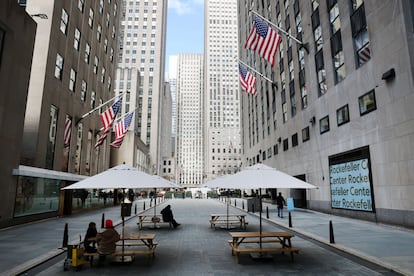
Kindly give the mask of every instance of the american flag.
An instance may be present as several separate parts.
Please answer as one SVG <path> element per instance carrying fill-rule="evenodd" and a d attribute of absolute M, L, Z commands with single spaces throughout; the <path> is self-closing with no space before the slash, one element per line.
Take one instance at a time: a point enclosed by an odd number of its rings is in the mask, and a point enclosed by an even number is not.
<path fill-rule="evenodd" d="M 118 101 L 113 104 L 113 105 L 100 115 L 101 120 L 103 125 L 103 127 L 105 130 L 109 128 L 114 120 L 116 115 L 120 109 L 122 104 L 122 99 L 121 97 Z"/>
<path fill-rule="evenodd" d="M 102 134 L 97 141 L 95 145 L 95 149 L 96 148 L 103 144 L 103 143 L 107 136 L 111 131 L 111 129 L 109 126 Z"/>
<path fill-rule="evenodd" d="M 244 92 L 249 93 L 254 95 L 258 92 L 255 90 L 256 78 L 249 72 L 240 64 L 239 65 L 240 81 L 242 88 L 246 91 Z"/>
<path fill-rule="evenodd" d="M 131 123 L 134 112 L 130 112 L 123 120 L 121 119 L 114 127 L 116 136 L 114 141 L 110 144 L 112 147 L 119 148 L 122 144 L 124 138 Z"/>
<path fill-rule="evenodd" d="M 264 58 L 270 62 L 273 67 L 274 65 L 275 57 L 278 47 L 281 42 L 281 36 L 263 21 L 257 16 L 255 16 L 254 23 L 249 35 L 245 43 L 245 48 L 249 48 L 257 52 L 260 56 Z"/>
<path fill-rule="evenodd" d="M 360 49 L 358 53 L 359 62 L 361 65 L 369 61 L 370 59 L 370 51 L 369 44 L 366 44 L 364 48 Z"/>
<path fill-rule="evenodd" d="M 70 116 L 66 115 L 65 125 L 64 134 L 64 147 L 68 147 L 70 146 L 71 130 L 72 124 L 72 120 Z"/>

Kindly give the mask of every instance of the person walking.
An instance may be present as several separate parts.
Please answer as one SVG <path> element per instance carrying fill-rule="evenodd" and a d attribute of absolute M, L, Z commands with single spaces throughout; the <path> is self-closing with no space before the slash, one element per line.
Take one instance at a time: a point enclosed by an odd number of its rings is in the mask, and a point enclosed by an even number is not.
<path fill-rule="evenodd" d="M 276 201 L 278 213 L 278 217 L 284 218 L 283 217 L 283 209 L 285 204 L 286 206 L 286 202 L 284 198 L 281 193 L 280 191 L 277 197 L 276 196 Z"/>

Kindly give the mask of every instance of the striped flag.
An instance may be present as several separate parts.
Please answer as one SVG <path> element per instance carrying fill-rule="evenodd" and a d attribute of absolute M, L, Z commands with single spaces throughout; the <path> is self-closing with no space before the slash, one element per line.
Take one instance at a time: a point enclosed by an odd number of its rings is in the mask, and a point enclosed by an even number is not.
<path fill-rule="evenodd" d="M 130 112 L 123 120 L 121 119 L 114 127 L 116 136 L 114 141 L 110 144 L 112 147 L 119 148 L 122 144 L 124 138 L 126 134 L 131 123 L 134 112 Z"/>
<path fill-rule="evenodd" d="M 72 120 L 70 116 L 66 115 L 65 123 L 64 136 L 64 147 L 69 147 L 70 145 L 71 132 L 72 126 Z"/>
<path fill-rule="evenodd" d="M 371 57 L 370 51 L 369 44 L 368 44 L 363 47 L 363 48 L 358 51 L 359 64 L 361 65 L 369 61 Z"/>
<path fill-rule="evenodd" d="M 249 93 L 254 95 L 258 92 L 255 90 L 256 78 L 249 72 L 240 64 L 239 65 L 240 81 L 242 88 L 246 91 L 244 92 Z"/>
<path fill-rule="evenodd" d="M 281 36 L 257 16 L 255 16 L 254 23 L 249 35 L 245 43 L 245 47 L 253 50 L 257 52 L 260 56 L 264 58 L 271 63 L 272 66 L 274 66 L 275 57 L 278 47 L 281 42 Z"/>
<path fill-rule="evenodd" d="M 116 102 L 104 112 L 101 114 L 100 115 L 101 120 L 103 125 L 103 127 L 105 130 L 109 128 L 112 124 L 114 120 L 116 115 L 120 109 L 122 104 L 122 98 L 121 98 Z"/>
<path fill-rule="evenodd" d="M 107 136 L 111 131 L 111 127 L 108 127 L 101 135 L 97 141 L 94 147 L 96 148 L 102 145 Z"/>

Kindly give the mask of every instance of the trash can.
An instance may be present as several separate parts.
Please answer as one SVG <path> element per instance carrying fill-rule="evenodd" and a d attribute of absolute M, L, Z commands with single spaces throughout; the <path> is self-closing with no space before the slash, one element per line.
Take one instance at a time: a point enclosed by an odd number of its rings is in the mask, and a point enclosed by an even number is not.
<path fill-rule="evenodd" d="M 131 216 L 131 213 L 132 203 L 121 203 L 121 216 L 125 217 L 127 216 Z"/>
<path fill-rule="evenodd" d="M 259 198 L 255 197 L 249 197 L 251 198 L 246 198 L 247 202 L 247 206 L 248 212 L 259 212 L 260 210 L 260 202 Z"/>

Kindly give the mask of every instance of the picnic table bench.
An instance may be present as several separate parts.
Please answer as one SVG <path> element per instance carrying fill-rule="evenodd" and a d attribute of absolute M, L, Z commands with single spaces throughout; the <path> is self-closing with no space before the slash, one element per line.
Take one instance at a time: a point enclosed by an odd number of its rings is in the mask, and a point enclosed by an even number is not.
<path fill-rule="evenodd" d="M 169 226 L 171 228 L 173 228 L 173 226 L 171 222 L 164 222 L 162 219 L 162 215 L 160 214 L 140 214 L 136 216 L 138 216 L 138 220 L 137 224 L 139 229 L 141 230 L 142 229 L 144 224 L 147 224 L 151 226 L 149 227 L 154 229 L 156 228 L 160 228 L 159 224 L 165 224 Z"/>
<path fill-rule="evenodd" d="M 235 255 L 237 259 L 237 263 L 239 263 L 239 253 L 257 253 L 262 254 L 280 253 L 290 252 L 292 261 L 294 260 L 293 253 L 299 254 L 299 249 L 291 246 L 291 238 L 295 236 L 288 232 L 230 232 L 232 239 L 228 241 L 229 244 L 232 250 L 232 255 Z M 272 245 L 277 243 L 281 245 L 281 247 L 276 247 Z M 253 244 L 258 244 L 255 246 L 251 246 Z M 243 246 L 249 244 L 250 246 Z"/>
<path fill-rule="evenodd" d="M 210 225 L 210 227 L 216 229 L 216 226 L 219 226 L 223 228 L 228 229 L 236 227 L 238 227 L 242 229 L 246 229 L 246 225 L 248 224 L 245 219 L 246 215 L 244 214 L 211 214 Z"/>

